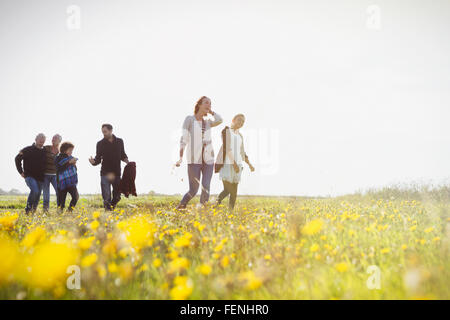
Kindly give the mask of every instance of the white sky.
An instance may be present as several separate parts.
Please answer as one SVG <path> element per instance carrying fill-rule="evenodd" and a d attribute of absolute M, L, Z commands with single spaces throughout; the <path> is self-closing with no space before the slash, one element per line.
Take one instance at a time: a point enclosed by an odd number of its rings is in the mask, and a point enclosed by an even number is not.
<path fill-rule="evenodd" d="M 239 194 L 307 195 L 335 195 L 397 182 L 421 179 L 439 181 L 449 177 L 450 144 L 450 1 L 337 1 L 237 0 L 169 1 L 165 0 L 81 1 L 0 1 L 0 133 L 1 137 L 0 188 L 28 190 L 14 167 L 14 157 L 21 148 L 31 144 L 37 132 L 44 132 L 49 139 L 56 132 L 76 145 L 74 155 L 79 157 L 79 189 L 81 193 L 100 193 L 99 167 L 92 167 L 87 159 L 95 153 L 96 142 L 102 138 L 100 127 L 105 122 L 113 123 L 116 136 L 123 138 L 130 160 L 137 162 L 137 192 L 185 193 L 188 189 L 186 163 L 172 175 L 171 171 L 178 149 L 180 128 L 186 115 L 191 114 L 196 100 L 204 94 L 212 99 L 213 109 L 223 116 L 227 126 L 235 113 L 245 113 L 247 120 L 243 131 L 248 155 L 258 171 L 251 173 L 246 167 L 239 188 Z M 69 30 L 66 25 L 68 5 L 77 5 L 81 10 L 81 30 Z M 368 5 L 378 5 L 381 10 L 381 30 L 366 27 Z M 211 193 L 220 192 L 222 184 L 216 173 L 212 181 Z M 221 126 L 213 131 L 215 152 L 219 151 Z"/>

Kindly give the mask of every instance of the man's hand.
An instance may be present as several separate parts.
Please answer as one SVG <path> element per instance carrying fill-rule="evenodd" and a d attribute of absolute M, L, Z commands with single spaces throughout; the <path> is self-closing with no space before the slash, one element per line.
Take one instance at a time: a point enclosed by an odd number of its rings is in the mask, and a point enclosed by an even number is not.
<path fill-rule="evenodd" d="M 25 174 L 23 173 L 19 174 L 24 178 L 25 178 Z"/>
<path fill-rule="evenodd" d="M 176 162 L 175 166 L 176 164 L 176 167 L 180 167 L 180 166 L 182 162 L 182 158 L 181 158 Z"/>
<path fill-rule="evenodd" d="M 234 162 L 233 166 L 236 173 L 239 173 L 240 168 L 239 167 L 236 162 L 235 164 Z"/>
<path fill-rule="evenodd" d="M 75 165 L 77 161 L 77 159 L 75 158 L 73 158 L 69 160 L 69 164 Z"/>
<path fill-rule="evenodd" d="M 123 160 L 127 165 L 129 162 L 128 158 L 127 158 Z"/>
<path fill-rule="evenodd" d="M 95 161 L 93 157 L 92 156 L 89 158 L 89 162 L 93 165 L 95 165 Z"/>
<path fill-rule="evenodd" d="M 253 172 L 255 171 L 255 168 L 250 164 L 249 163 L 249 167 L 252 173 Z"/>

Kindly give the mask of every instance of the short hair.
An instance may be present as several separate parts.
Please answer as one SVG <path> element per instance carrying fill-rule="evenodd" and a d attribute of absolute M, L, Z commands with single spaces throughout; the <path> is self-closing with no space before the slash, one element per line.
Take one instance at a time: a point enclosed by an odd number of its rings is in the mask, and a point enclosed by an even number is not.
<path fill-rule="evenodd" d="M 37 134 L 35 140 L 39 139 L 40 138 L 44 138 L 45 140 L 46 136 L 42 133 L 38 133 L 40 134 Z"/>
<path fill-rule="evenodd" d="M 60 151 L 61 153 L 65 153 L 68 150 L 75 147 L 72 143 L 68 142 L 64 142 L 60 147 Z"/>
<path fill-rule="evenodd" d="M 58 134 L 56 134 L 52 137 L 55 138 L 57 138 L 61 143 L 62 140 L 62 136 Z"/>
<path fill-rule="evenodd" d="M 105 128 L 106 128 L 111 131 L 113 130 L 113 126 L 110 124 L 104 124 L 102 125 L 102 129 Z"/>

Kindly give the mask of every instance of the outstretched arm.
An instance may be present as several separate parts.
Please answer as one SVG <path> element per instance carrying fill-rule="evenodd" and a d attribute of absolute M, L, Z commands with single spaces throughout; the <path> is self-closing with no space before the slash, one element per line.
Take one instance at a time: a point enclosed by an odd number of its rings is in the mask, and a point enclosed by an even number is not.
<path fill-rule="evenodd" d="M 95 158 L 92 158 L 92 156 L 89 160 L 92 165 L 95 166 L 101 163 L 102 157 L 102 151 L 99 143 L 97 143 L 96 150 L 96 154 Z"/>

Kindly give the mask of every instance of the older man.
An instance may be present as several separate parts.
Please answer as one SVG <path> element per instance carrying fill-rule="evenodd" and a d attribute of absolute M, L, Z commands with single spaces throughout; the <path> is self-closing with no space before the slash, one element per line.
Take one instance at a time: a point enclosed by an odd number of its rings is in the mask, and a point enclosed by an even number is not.
<path fill-rule="evenodd" d="M 49 211 L 50 193 L 50 184 L 52 185 L 56 195 L 57 205 L 59 207 L 59 201 L 57 185 L 55 160 L 57 155 L 59 154 L 59 148 L 62 138 L 59 134 L 55 134 L 52 139 L 52 144 L 44 146 L 44 149 L 46 153 L 46 164 L 44 173 L 43 190 L 43 207 L 44 211 Z"/>
<path fill-rule="evenodd" d="M 36 136 L 35 143 L 21 150 L 15 158 L 15 164 L 20 175 L 24 178 L 26 183 L 30 190 L 30 193 L 28 197 L 26 209 L 25 208 L 26 214 L 36 211 L 41 195 L 46 163 L 46 154 L 43 148 L 46 139 L 45 135 L 41 133 Z M 23 161 L 23 167 L 21 166 Z"/>

